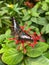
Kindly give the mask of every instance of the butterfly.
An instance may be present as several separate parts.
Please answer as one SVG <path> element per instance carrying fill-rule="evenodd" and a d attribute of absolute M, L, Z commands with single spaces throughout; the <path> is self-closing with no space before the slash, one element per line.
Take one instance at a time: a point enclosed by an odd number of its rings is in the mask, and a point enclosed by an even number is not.
<path fill-rule="evenodd" d="M 11 17 L 12 26 L 14 33 L 13 33 L 17 39 L 22 40 L 33 41 L 32 37 L 23 31 L 20 27 L 18 21 L 16 21 L 15 17 Z"/>

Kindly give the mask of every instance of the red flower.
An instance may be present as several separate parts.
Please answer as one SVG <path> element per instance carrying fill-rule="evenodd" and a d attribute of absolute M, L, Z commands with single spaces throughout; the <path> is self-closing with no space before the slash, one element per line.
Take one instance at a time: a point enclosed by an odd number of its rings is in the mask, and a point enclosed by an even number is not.
<path fill-rule="evenodd" d="M 41 37 L 37 35 L 36 38 L 36 40 L 40 40 Z"/>
<path fill-rule="evenodd" d="M 16 40 L 16 38 L 9 38 L 9 40 Z"/>
<path fill-rule="evenodd" d="M 24 42 L 26 41 L 22 40 L 21 41 L 22 46 L 24 49 Z"/>
<path fill-rule="evenodd" d="M 29 2 L 29 1 L 23 3 L 30 8 L 31 8 L 35 5 L 34 4 Z"/>
<path fill-rule="evenodd" d="M 21 29 L 24 30 L 24 26 L 20 26 Z"/>
<path fill-rule="evenodd" d="M 21 40 L 15 40 L 15 42 L 17 45 L 20 41 Z"/>
<path fill-rule="evenodd" d="M 36 44 L 32 43 L 28 45 L 31 46 L 33 48 L 36 46 L 34 45 Z"/>
<path fill-rule="evenodd" d="M 34 47 L 35 47 L 36 43 L 37 45 L 37 40 L 36 39 L 32 42 L 34 43 L 30 43 L 29 46 Z"/>
<path fill-rule="evenodd" d="M 34 31 L 33 35 L 37 35 L 36 31 L 35 33 Z"/>
<path fill-rule="evenodd" d="M 33 35 L 31 35 L 31 36 L 34 42 L 35 39 L 35 36 Z"/>
<path fill-rule="evenodd" d="M 29 31 L 23 30 L 27 35 Z"/>

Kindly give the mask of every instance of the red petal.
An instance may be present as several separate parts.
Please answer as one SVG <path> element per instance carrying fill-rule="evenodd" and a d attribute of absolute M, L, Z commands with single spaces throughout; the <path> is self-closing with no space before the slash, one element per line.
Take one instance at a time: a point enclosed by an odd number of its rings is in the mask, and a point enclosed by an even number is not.
<path fill-rule="evenodd" d="M 24 27 L 24 26 L 20 26 L 20 27 L 23 31 Z"/>
<path fill-rule="evenodd" d="M 19 40 L 16 40 L 15 43 L 18 44 L 19 42 Z"/>
<path fill-rule="evenodd" d="M 21 40 L 22 46 L 24 49 L 24 40 Z"/>
<path fill-rule="evenodd" d="M 16 40 L 16 38 L 9 38 L 9 40 Z"/>
<path fill-rule="evenodd" d="M 36 40 L 39 40 L 41 37 L 40 36 L 36 36 Z"/>
<path fill-rule="evenodd" d="M 36 36 L 38 34 L 35 32 L 32 34 Z"/>
<path fill-rule="evenodd" d="M 29 46 L 34 47 L 35 45 L 36 44 L 31 44 L 33 43 L 29 44 Z"/>

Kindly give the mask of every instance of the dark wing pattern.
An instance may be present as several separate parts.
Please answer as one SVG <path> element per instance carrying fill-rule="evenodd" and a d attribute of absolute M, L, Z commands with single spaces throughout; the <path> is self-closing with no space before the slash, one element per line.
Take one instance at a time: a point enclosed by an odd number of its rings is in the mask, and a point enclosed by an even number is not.
<path fill-rule="evenodd" d="M 12 17 L 11 19 L 13 27 L 13 31 L 15 32 L 15 36 L 17 34 L 18 35 L 18 39 L 21 40 L 33 41 L 33 40 L 30 35 L 29 35 L 23 31 L 22 30 L 19 25 L 15 18 L 16 17 Z"/>

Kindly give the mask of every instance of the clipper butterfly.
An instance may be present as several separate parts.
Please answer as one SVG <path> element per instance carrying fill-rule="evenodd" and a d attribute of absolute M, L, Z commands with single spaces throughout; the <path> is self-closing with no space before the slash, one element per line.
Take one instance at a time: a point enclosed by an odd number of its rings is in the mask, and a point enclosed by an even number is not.
<path fill-rule="evenodd" d="M 17 39 L 22 40 L 33 41 L 32 37 L 23 31 L 20 27 L 18 23 L 15 18 L 16 17 L 13 17 L 11 18 L 12 26 L 14 33 L 13 33 Z"/>

